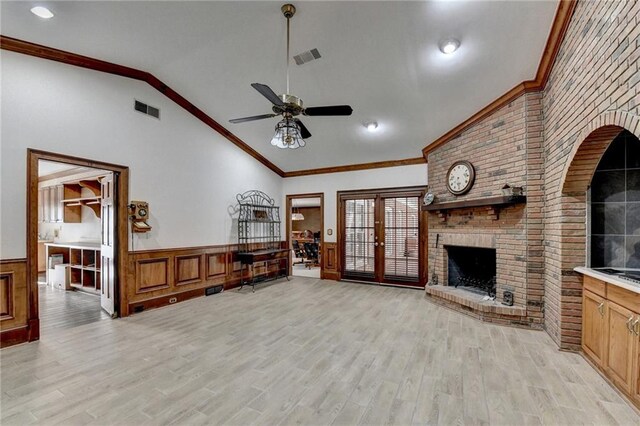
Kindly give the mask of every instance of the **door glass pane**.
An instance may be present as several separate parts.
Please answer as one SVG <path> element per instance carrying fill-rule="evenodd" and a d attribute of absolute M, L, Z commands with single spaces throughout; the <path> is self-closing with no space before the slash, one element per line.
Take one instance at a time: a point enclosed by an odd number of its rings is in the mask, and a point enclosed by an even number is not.
<path fill-rule="evenodd" d="M 385 277 L 394 277 L 407 280 L 418 280 L 419 276 L 418 260 L 419 256 L 419 201 L 418 197 L 384 198 L 385 222 L 385 269 L 384 273 Z"/>
<path fill-rule="evenodd" d="M 346 200 L 345 205 L 345 272 L 373 273 L 375 270 L 374 232 L 375 212 L 375 199 L 357 199 L 355 200 Z"/>

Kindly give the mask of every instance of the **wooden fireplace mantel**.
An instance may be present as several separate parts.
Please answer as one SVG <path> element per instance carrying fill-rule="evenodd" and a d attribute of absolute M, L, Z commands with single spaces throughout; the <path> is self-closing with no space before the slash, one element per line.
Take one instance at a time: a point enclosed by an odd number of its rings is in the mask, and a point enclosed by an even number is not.
<path fill-rule="evenodd" d="M 516 204 L 526 203 L 526 196 L 522 195 L 516 196 L 498 196 L 476 199 L 455 201 L 436 203 L 426 206 L 422 206 L 422 211 L 445 211 L 455 209 L 488 206 L 486 207 L 495 206 L 502 206 Z"/>

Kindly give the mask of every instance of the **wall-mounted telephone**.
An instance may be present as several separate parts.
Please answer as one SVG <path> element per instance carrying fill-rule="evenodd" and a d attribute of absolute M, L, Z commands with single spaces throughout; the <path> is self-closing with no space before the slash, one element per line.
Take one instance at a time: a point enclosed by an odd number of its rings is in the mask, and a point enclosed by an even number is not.
<path fill-rule="evenodd" d="M 149 215 L 149 207 L 147 202 L 141 201 L 131 201 L 128 207 L 129 209 L 129 216 L 132 223 L 132 232 L 147 232 L 151 230 L 151 226 L 147 222 Z"/>

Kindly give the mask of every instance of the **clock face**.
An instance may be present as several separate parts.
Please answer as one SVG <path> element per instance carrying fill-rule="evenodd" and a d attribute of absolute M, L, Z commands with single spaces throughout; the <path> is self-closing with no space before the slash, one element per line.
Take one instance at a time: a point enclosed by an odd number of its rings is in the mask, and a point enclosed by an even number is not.
<path fill-rule="evenodd" d="M 473 184 L 475 177 L 475 173 L 472 164 L 466 161 L 459 161 L 452 165 L 447 175 L 447 187 L 450 192 L 455 195 L 461 195 L 469 191 Z"/>

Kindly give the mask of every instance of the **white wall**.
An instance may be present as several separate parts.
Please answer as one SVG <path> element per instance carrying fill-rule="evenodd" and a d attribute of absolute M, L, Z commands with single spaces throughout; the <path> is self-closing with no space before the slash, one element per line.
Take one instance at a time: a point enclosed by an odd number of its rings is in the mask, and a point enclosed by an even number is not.
<path fill-rule="evenodd" d="M 31 57 L 2 50 L 1 56 L 0 218 L 0 259 L 26 257 L 26 169 L 27 147 L 128 166 L 130 170 L 130 199 L 148 201 L 150 205 L 150 223 L 154 228 L 149 234 L 135 239 L 135 250 L 230 243 L 237 240 L 229 209 L 235 205 L 235 194 L 257 188 L 278 200 L 282 199 L 282 179 L 148 85 L 134 80 Z M 162 109 L 160 121 L 133 110 L 134 98 Z"/>
<path fill-rule="evenodd" d="M 427 164 L 407 166 L 328 174 L 307 176 L 283 179 L 283 199 L 281 205 L 285 207 L 286 195 L 320 192 L 324 194 L 324 239 L 328 242 L 335 242 L 337 237 L 337 191 L 349 190 L 383 188 L 427 185 Z M 326 235 L 326 229 L 333 229 L 333 236 Z"/>

